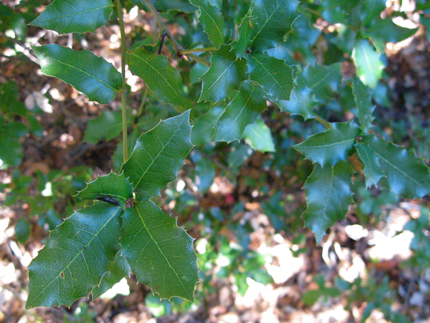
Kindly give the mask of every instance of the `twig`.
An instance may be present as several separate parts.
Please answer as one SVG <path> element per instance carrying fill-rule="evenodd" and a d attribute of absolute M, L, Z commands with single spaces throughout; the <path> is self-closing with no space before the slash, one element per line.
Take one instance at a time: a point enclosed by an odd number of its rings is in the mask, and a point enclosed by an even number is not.
<path fill-rule="evenodd" d="M 157 54 L 160 55 L 162 51 L 162 49 L 164 42 L 166 34 L 167 33 L 163 31 L 163 32 L 161 36 L 161 40 L 159 48 Z"/>
<path fill-rule="evenodd" d="M 149 93 L 149 90 L 148 86 L 145 86 L 145 90 L 143 94 L 140 106 L 138 111 L 136 121 L 138 117 L 140 117 L 144 108 L 146 99 Z"/>
<path fill-rule="evenodd" d="M 203 52 L 208 52 L 217 51 L 218 49 L 214 47 L 209 47 L 205 48 L 199 48 L 187 49 L 181 50 L 181 54 L 185 55 L 194 53 Z"/>
<path fill-rule="evenodd" d="M 331 127 L 329 122 L 315 113 L 313 113 L 316 120 L 322 124 L 328 129 Z"/>
<path fill-rule="evenodd" d="M 185 55 L 204 65 L 208 67 L 210 67 L 210 63 L 208 62 L 204 59 L 196 55 L 192 54 L 187 54 L 189 55 Z"/>

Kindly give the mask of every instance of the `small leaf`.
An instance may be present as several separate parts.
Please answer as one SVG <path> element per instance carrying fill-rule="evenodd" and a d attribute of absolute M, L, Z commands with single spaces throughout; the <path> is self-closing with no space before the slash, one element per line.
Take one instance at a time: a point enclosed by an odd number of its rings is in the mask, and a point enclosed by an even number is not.
<path fill-rule="evenodd" d="M 255 150 L 263 152 L 274 152 L 275 149 L 271 132 L 270 128 L 265 124 L 263 120 L 257 119 L 254 123 L 247 126 L 243 134 L 243 137 L 248 145 L 249 145 Z"/>
<path fill-rule="evenodd" d="M 252 50 L 261 52 L 265 50 L 273 47 L 274 43 L 284 41 L 284 35 L 291 31 L 291 27 L 293 22 L 297 16 L 296 11 L 299 2 L 296 0 L 255 0 L 254 5 L 253 14 L 254 18 L 252 20 L 253 27 L 251 35 L 251 41 L 249 46 Z"/>
<path fill-rule="evenodd" d="M 31 226 L 28 220 L 23 218 L 20 218 L 15 225 L 15 232 L 17 239 L 20 243 L 25 244 L 29 238 L 31 233 Z"/>
<path fill-rule="evenodd" d="M 38 306 L 58 306 L 63 305 L 70 306 L 77 298 L 86 297 L 93 288 L 98 285 L 109 268 L 119 248 L 120 226 L 119 217 L 123 210 L 119 207 L 106 203 L 100 202 L 95 205 L 76 212 L 64 221 L 61 225 L 51 232 L 50 236 L 45 246 L 31 263 L 29 267 L 29 295 L 26 305 L 26 309 Z"/>
<path fill-rule="evenodd" d="M 380 165 L 380 168 L 384 173 L 386 177 L 382 179 L 382 185 L 388 188 L 396 194 L 406 198 L 421 198 L 425 195 L 430 193 L 430 173 L 428 167 L 424 164 L 423 160 L 416 157 L 414 153 L 408 151 L 390 142 L 380 139 L 373 135 L 364 136 L 362 143 L 370 148 L 368 152 L 372 150 L 373 154 L 369 154 L 369 158 L 373 164 Z"/>
<path fill-rule="evenodd" d="M 293 88 L 293 76 L 292 69 L 288 66 L 287 66 L 283 60 L 279 60 L 266 54 L 260 54 L 253 54 L 248 57 L 248 73 L 250 74 L 250 78 L 259 84 L 268 95 L 275 100 L 289 100 L 291 92 Z"/>
<path fill-rule="evenodd" d="M 267 104 L 263 93 L 259 87 L 249 81 L 243 81 L 240 91 L 238 91 L 236 96 L 227 106 L 224 112 L 216 124 L 216 132 L 213 141 L 223 141 L 230 142 L 236 140 L 241 140 L 243 132 L 246 126 L 254 122 L 256 118 L 261 112 L 267 108 Z"/>
<path fill-rule="evenodd" d="M 250 43 L 250 35 L 252 30 L 251 26 L 251 22 L 250 22 L 252 15 L 253 6 L 251 6 L 247 13 L 245 17 L 243 17 L 238 28 L 238 39 L 232 43 L 232 50 L 238 58 L 247 58 L 248 54 L 247 55 L 247 50 Z"/>
<path fill-rule="evenodd" d="M 123 216 L 123 226 L 121 231 L 122 255 L 126 257 L 131 267 L 132 271 L 136 274 L 138 281 L 147 285 L 162 298 L 181 297 L 192 302 L 194 298 L 194 292 L 195 286 L 198 281 L 196 256 L 193 249 L 193 239 L 182 229 L 177 227 L 176 220 L 163 212 L 152 201 L 136 202 L 135 207 L 126 209 Z"/>
<path fill-rule="evenodd" d="M 385 65 L 380 61 L 380 57 L 374 48 L 370 45 L 368 40 L 362 39 L 356 42 L 354 50 L 353 55 L 354 62 L 357 68 L 357 74 L 362 82 L 366 85 L 374 89 L 382 75 L 382 71 Z"/>
<path fill-rule="evenodd" d="M 132 185 L 139 200 L 147 200 L 159 194 L 161 190 L 170 182 L 176 179 L 176 175 L 179 169 L 183 166 L 185 158 L 193 147 L 191 143 L 191 127 L 189 123 L 189 110 L 178 116 L 160 122 L 155 128 L 139 137 L 130 158 L 124 165 L 124 174 Z"/>
<path fill-rule="evenodd" d="M 88 142 L 95 143 L 99 142 L 100 140 L 104 140 L 108 141 L 116 137 L 121 133 L 122 129 L 122 117 L 120 112 L 103 111 L 101 115 L 96 119 L 90 120 L 86 129 L 84 138 L 83 140 Z"/>
<path fill-rule="evenodd" d="M 133 192 L 132 187 L 122 172 L 120 175 L 114 173 L 110 173 L 109 175 L 104 176 L 100 176 L 92 182 L 88 183 L 86 187 L 82 190 L 77 193 L 75 196 L 83 200 L 87 199 L 91 199 L 110 198 L 115 200 L 119 204 L 124 207 L 126 200 L 133 197 Z"/>
<path fill-rule="evenodd" d="M 31 22 L 31 25 L 38 26 L 48 29 L 54 30 L 61 34 L 71 33 L 76 32 L 76 33 L 93 32 L 101 26 L 105 25 L 111 14 L 113 5 L 111 0 L 56 0 L 46 7 L 44 12 Z"/>
<path fill-rule="evenodd" d="M 360 122 L 362 129 L 366 132 L 373 127 L 372 124 L 374 118 L 372 115 L 375 107 L 372 103 L 371 98 L 372 97 L 371 90 L 367 87 L 359 80 L 359 79 L 355 78 L 352 80 L 354 97 L 357 105 L 358 111 L 358 118 Z"/>
<path fill-rule="evenodd" d="M 229 97 L 234 89 L 238 89 L 240 85 L 245 79 L 245 71 L 246 67 L 244 59 L 237 59 L 236 55 L 230 51 L 230 46 L 222 46 L 218 51 L 212 54 L 210 69 L 202 77 L 203 84 L 202 91 L 199 100 L 199 102 L 204 100 L 218 102 Z"/>
<path fill-rule="evenodd" d="M 83 92 L 90 99 L 98 102 L 102 104 L 111 102 L 116 97 L 116 92 L 121 90 L 122 86 L 122 78 L 120 73 L 109 63 L 102 58 L 95 55 L 91 52 L 86 50 L 77 51 L 53 44 L 42 46 L 32 47 L 35 52 L 41 67 L 44 74 L 58 78 L 72 85 L 79 91 Z"/>
<path fill-rule="evenodd" d="M 357 152 L 365 167 L 363 171 L 365 178 L 366 183 L 366 187 L 369 188 L 374 185 L 376 186 L 381 178 L 385 176 L 385 175 L 379 164 L 378 159 L 374 154 L 372 149 L 368 146 L 358 142 L 355 146 Z"/>
<path fill-rule="evenodd" d="M 350 165 L 346 162 L 341 161 L 333 167 L 328 167 L 322 168 L 316 164 L 312 173 L 307 180 L 304 186 L 306 190 L 307 208 L 303 215 L 305 221 L 305 225 L 313 231 L 316 237 L 317 244 L 319 243 L 325 234 L 327 228 L 331 227 L 338 220 L 343 219 L 348 211 L 349 205 L 353 202 L 351 188 L 351 178 L 353 171 Z"/>
<path fill-rule="evenodd" d="M 379 19 L 373 27 L 363 30 L 363 35 L 372 39 L 373 42 L 381 42 L 385 48 L 385 44 L 389 42 L 393 43 L 397 43 L 405 39 L 410 37 L 415 34 L 418 30 L 418 28 L 409 29 L 401 27 L 396 24 L 389 18 L 385 19 Z"/>
<path fill-rule="evenodd" d="M 199 155 L 200 157 L 196 163 L 195 172 L 196 172 L 195 177 L 195 182 L 198 188 L 199 193 L 202 194 L 206 193 L 208 191 L 212 184 L 216 174 L 215 169 L 210 160 L 206 158 Z"/>
<path fill-rule="evenodd" d="M 220 106 L 215 106 L 210 109 L 208 113 L 202 115 L 195 119 L 194 124 L 192 130 L 192 143 L 197 146 L 202 146 L 210 143 L 213 137 L 216 130 L 214 128 L 215 125 L 224 111 L 224 108 Z"/>
<path fill-rule="evenodd" d="M 304 70 L 302 74 L 297 77 L 297 84 L 298 88 L 304 88 L 308 87 L 315 95 L 315 99 L 319 102 L 324 103 L 328 102 L 333 97 L 333 93 L 337 91 L 340 84 L 342 80 L 341 67 L 341 63 L 331 64 L 333 65 L 323 66 L 307 66 Z"/>
<path fill-rule="evenodd" d="M 202 25 L 204 30 L 208 35 L 210 39 L 216 48 L 219 48 L 224 42 L 224 19 L 222 14 L 220 10 L 215 6 L 211 5 L 210 0 L 190 0 L 190 3 L 195 6 L 198 7 L 199 11 L 198 18 Z"/>
<path fill-rule="evenodd" d="M 302 143 L 294 146 L 294 148 L 306 156 L 306 158 L 310 160 L 314 163 L 319 163 L 323 168 L 326 165 L 334 166 L 341 160 L 345 161 L 349 153 L 353 150 L 353 146 L 356 138 L 361 133 L 361 129 L 356 124 L 352 122 L 338 123 L 330 123 L 331 128 L 321 133 L 309 137 L 309 139 Z"/>
<path fill-rule="evenodd" d="M 363 26 L 368 27 L 379 18 L 382 11 L 386 9 L 386 0 L 364 0 L 362 4 L 361 13 L 361 19 L 363 23 Z"/>
<path fill-rule="evenodd" d="M 290 113 L 292 115 L 300 115 L 306 120 L 315 118 L 312 108 L 318 103 L 315 100 L 315 96 L 308 87 L 302 89 L 294 88 L 291 93 L 290 101 L 276 101 L 281 110 L 282 111 Z"/>
<path fill-rule="evenodd" d="M 192 107 L 191 101 L 184 97 L 182 93 L 179 90 L 183 83 L 183 81 L 179 71 L 172 67 L 168 61 L 167 57 L 150 53 L 141 48 L 137 48 L 134 52 L 129 52 L 130 58 L 129 63 L 129 67 L 132 73 L 142 78 L 157 98 L 164 103 L 171 104 L 178 112 L 184 112 Z"/>

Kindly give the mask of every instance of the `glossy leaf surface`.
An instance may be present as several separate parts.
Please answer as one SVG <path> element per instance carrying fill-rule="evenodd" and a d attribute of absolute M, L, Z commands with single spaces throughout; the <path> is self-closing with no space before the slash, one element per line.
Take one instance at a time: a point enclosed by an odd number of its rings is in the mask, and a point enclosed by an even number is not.
<path fill-rule="evenodd" d="M 352 80 L 353 88 L 353 92 L 356 104 L 357 104 L 358 111 L 357 115 L 361 125 L 362 129 L 366 132 L 372 127 L 372 123 L 374 119 L 372 115 L 375 107 L 372 103 L 371 98 L 371 93 L 370 89 L 363 84 L 359 79 L 355 78 Z"/>
<path fill-rule="evenodd" d="M 294 88 L 291 93 L 290 101 L 277 101 L 278 105 L 282 111 L 290 113 L 292 115 L 301 115 L 305 120 L 314 118 L 313 107 L 317 104 L 314 94 L 312 94 L 311 90 L 307 88 L 302 89 Z"/>
<path fill-rule="evenodd" d="M 365 177 L 366 187 L 369 188 L 374 185 L 376 186 L 381 178 L 385 176 L 385 175 L 379 163 L 378 158 L 374 155 L 373 151 L 370 147 L 359 142 L 355 146 L 357 153 L 364 165 L 363 173 Z"/>
<path fill-rule="evenodd" d="M 198 18 L 209 38 L 217 49 L 223 44 L 224 40 L 224 19 L 221 11 L 208 0 L 190 0 L 190 3 L 199 8 Z"/>
<path fill-rule="evenodd" d="M 378 82 L 382 75 L 382 71 L 384 66 L 380 60 L 379 55 L 373 47 L 369 44 L 368 40 L 362 39 L 356 43 L 353 55 L 354 60 L 357 70 L 357 74 L 363 83 L 372 88 L 375 88 Z"/>
<path fill-rule="evenodd" d="M 251 21 L 252 13 L 252 7 L 251 7 L 244 18 L 242 19 L 238 28 L 238 38 L 232 45 L 232 49 L 235 53 L 238 58 L 247 58 L 248 54 L 247 53 L 247 49 L 250 43 L 250 36 L 252 29 L 250 19 Z"/>
<path fill-rule="evenodd" d="M 214 135 L 216 130 L 213 128 L 218 121 L 220 117 L 224 112 L 224 108 L 220 106 L 216 106 L 212 108 L 206 113 L 198 117 L 194 120 L 194 124 L 192 130 L 192 143 L 197 146 L 201 146 L 210 143 Z"/>
<path fill-rule="evenodd" d="M 252 124 L 248 125 L 245 129 L 243 135 L 243 139 L 244 137 L 246 143 L 250 145 L 254 149 L 263 152 L 274 152 L 275 148 L 270 128 L 265 124 L 263 120 L 258 119 Z"/>
<path fill-rule="evenodd" d="M 121 112 L 107 111 L 103 111 L 101 115 L 96 119 L 90 120 L 88 124 L 87 128 L 85 132 L 84 141 L 95 143 L 99 142 L 100 140 L 104 140 L 108 141 L 116 137 L 121 133 L 122 127 L 122 121 Z"/>

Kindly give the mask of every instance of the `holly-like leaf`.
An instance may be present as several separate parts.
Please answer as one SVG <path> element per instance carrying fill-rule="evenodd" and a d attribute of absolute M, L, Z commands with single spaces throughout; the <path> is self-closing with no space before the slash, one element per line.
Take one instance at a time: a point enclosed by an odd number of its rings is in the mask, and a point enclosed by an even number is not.
<path fill-rule="evenodd" d="M 357 74 L 361 81 L 366 85 L 374 89 L 382 75 L 382 71 L 385 65 L 380 61 L 380 56 L 373 47 L 369 43 L 369 41 L 365 39 L 361 39 L 356 43 L 353 54 L 353 58 L 357 69 Z"/>
<path fill-rule="evenodd" d="M 224 112 L 218 121 L 215 127 L 216 131 L 213 141 L 225 141 L 229 143 L 234 140 L 241 140 L 243 132 L 246 126 L 254 122 L 256 118 L 261 112 L 267 108 L 267 104 L 261 89 L 250 81 L 243 81 L 240 91 L 238 91 L 236 96 L 227 106 Z"/>
<path fill-rule="evenodd" d="M 362 128 L 366 133 L 372 127 L 372 123 L 374 119 L 372 115 L 375 107 L 372 103 L 371 98 L 372 95 L 370 89 L 363 84 L 359 79 L 355 78 L 352 80 L 354 97 L 357 105 L 358 111 L 358 118 L 360 122 Z"/>
<path fill-rule="evenodd" d="M 161 190 L 170 182 L 176 179 L 176 175 L 179 169 L 183 166 L 185 158 L 193 147 L 191 143 L 191 127 L 189 123 L 189 110 L 180 115 L 162 121 L 153 129 L 139 137 L 130 158 L 124 165 L 124 174 L 132 185 L 136 194 L 137 200 L 147 200 L 159 194 Z"/>
<path fill-rule="evenodd" d="M 294 146 L 294 148 L 306 156 L 306 158 L 310 160 L 314 163 L 319 163 L 323 168 L 326 165 L 334 166 L 340 161 L 345 160 L 350 152 L 353 150 L 353 146 L 356 138 L 361 132 L 361 130 L 356 124 L 352 122 L 338 123 L 330 123 L 330 129 L 318 134 L 309 137 L 309 139 L 302 143 Z"/>
<path fill-rule="evenodd" d="M 315 118 L 315 116 L 312 109 L 317 103 L 314 95 L 309 88 L 306 87 L 302 89 L 294 88 L 291 93 L 290 101 L 276 101 L 281 111 L 287 112 L 293 115 L 300 115 L 306 120 L 310 119 Z"/>
<path fill-rule="evenodd" d="M 247 50 L 250 43 L 250 35 L 252 30 L 251 26 L 251 22 L 250 22 L 252 15 L 253 6 L 251 6 L 247 13 L 245 17 L 243 17 L 238 28 L 238 38 L 232 45 L 232 49 L 238 58 L 247 58 L 248 54 L 247 55 Z"/>
<path fill-rule="evenodd" d="M 188 100 L 180 91 L 183 81 L 179 71 L 172 67 L 168 61 L 167 57 L 150 53 L 141 48 L 139 48 L 134 51 L 129 53 L 130 57 L 129 62 L 129 68 L 134 74 L 142 78 L 150 89 L 158 99 L 164 103 L 171 104 L 178 112 L 184 112 L 192 107 L 191 101 Z"/>
<path fill-rule="evenodd" d="M 331 227 L 338 220 L 343 219 L 348 211 L 349 205 L 353 202 L 351 188 L 351 178 L 353 171 L 350 165 L 346 162 L 341 161 L 333 167 L 328 167 L 322 168 L 316 164 L 312 173 L 307 180 L 304 186 L 306 190 L 307 208 L 303 215 L 305 221 L 305 225 L 313 231 L 316 237 L 317 244 L 319 243 L 325 234 L 327 228 Z"/>
<path fill-rule="evenodd" d="M 44 12 L 31 22 L 31 25 L 38 26 L 48 29 L 54 30 L 61 34 L 77 32 L 75 33 L 93 32 L 101 26 L 105 25 L 111 14 L 113 5 L 111 0 L 56 0 L 46 7 Z"/>
<path fill-rule="evenodd" d="M 245 129 L 243 133 L 243 137 L 246 143 L 251 146 L 255 150 L 263 152 L 274 152 L 275 150 L 273 139 L 270 128 L 265 124 L 263 120 L 258 119 L 252 124 L 248 125 Z"/>
<path fill-rule="evenodd" d="M 112 204 L 120 205 L 124 207 L 126 200 L 133 197 L 133 189 L 128 180 L 122 172 L 120 175 L 114 173 L 110 173 L 109 175 L 104 176 L 100 176 L 92 182 L 88 183 L 86 187 L 82 190 L 77 193 L 75 196 L 83 200 L 88 199 L 99 199 L 104 200 Z"/>
<path fill-rule="evenodd" d="M 284 41 L 284 35 L 290 31 L 293 22 L 297 16 L 296 11 L 299 2 L 296 0 L 254 0 L 253 18 L 252 21 L 253 27 L 251 35 L 251 39 L 249 47 L 254 51 L 258 51 L 262 52 L 267 49 L 273 48 L 275 43 Z"/>
<path fill-rule="evenodd" d="M 104 140 L 108 141 L 116 137 L 121 133 L 122 129 L 122 117 L 120 112 L 103 111 L 101 115 L 96 119 L 90 120 L 86 129 L 84 138 L 83 140 L 88 142 L 95 143 L 99 142 L 100 140 Z"/>
<path fill-rule="evenodd" d="M 130 266 L 127 261 L 125 257 L 121 255 L 121 251 L 118 251 L 108 271 L 103 278 L 99 285 L 95 287 L 92 291 L 92 299 L 96 299 L 102 295 L 120 281 L 123 277 L 129 276 L 130 270 Z"/>
<path fill-rule="evenodd" d="M 408 29 L 410 28 L 404 28 L 397 25 L 389 18 L 385 19 L 380 19 L 370 28 L 363 30 L 363 35 L 371 38 L 373 42 L 377 41 L 383 44 L 382 48 L 386 47 L 384 45 L 389 42 L 396 43 L 410 37 L 415 34 L 418 30 L 418 28 Z"/>
<path fill-rule="evenodd" d="M 132 271 L 136 274 L 138 281 L 147 285 L 162 298 L 180 297 L 190 301 L 194 301 L 194 292 L 195 286 L 198 281 L 196 256 L 193 249 L 193 239 L 182 229 L 177 227 L 176 220 L 165 213 L 151 201 L 136 202 L 135 207 L 126 209 L 123 216 L 123 224 L 121 232 L 122 255 L 126 257 L 131 267 Z"/>
<path fill-rule="evenodd" d="M 248 65 L 248 71 L 251 79 L 258 83 L 267 94 L 276 101 L 277 100 L 289 100 L 291 92 L 293 88 L 293 76 L 292 69 L 282 60 L 277 59 L 266 54 L 261 54 L 257 53 L 249 56 L 247 61 Z"/>
<path fill-rule="evenodd" d="M 224 43 L 224 20 L 223 16 L 221 12 L 217 7 L 212 5 L 209 0 L 190 0 L 190 3 L 195 6 L 199 8 L 198 18 L 203 27 L 204 31 L 208 34 L 209 38 L 217 49 Z"/>
<path fill-rule="evenodd" d="M 208 113 L 202 115 L 195 119 L 194 124 L 192 130 L 192 143 L 197 146 L 202 146 L 210 143 L 214 135 L 215 131 L 214 127 L 217 122 L 224 111 L 224 108 L 220 106 L 216 106 L 211 108 Z"/>
<path fill-rule="evenodd" d="M 238 59 L 234 53 L 230 51 L 231 47 L 229 46 L 222 46 L 218 51 L 212 54 L 210 69 L 203 75 L 202 79 L 203 83 L 202 90 L 199 101 L 211 101 L 218 102 L 225 99 L 230 96 L 233 90 L 238 88 L 245 79 L 246 61 L 243 59 Z"/>
<path fill-rule="evenodd" d="M 380 139 L 373 135 L 363 137 L 362 144 L 367 145 L 368 158 L 373 165 L 379 165 L 386 177 L 381 179 L 381 184 L 388 188 L 396 194 L 406 198 L 420 198 L 430 193 L 430 173 L 428 168 L 421 159 L 417 158 L 414 153 L 406 150 L 390 142 Z M 360 158 L 365 162 L 365 157 L 360 153 Z"/>
<path fill-rule="evenodd" d="M 379 164 L 378 158 L 374 154 L 372 149 L 367 145 L 365 145 L 360 142 L 358 142 L 355 146 L 357 153 L 364 165 L 364 169 L 363 171 L 365 178 L 366 183 L 366 187 L 369 188 L 374 185 L 376 186 L 381 178 L 385 176 L 385 175 Z"/>
<path fill-rule="evenodd" d="M 71 305 L 76 299 L 87 296 L 92 289 L 99 284 L 105 274 L 109 269 L 119 248 L 120 226 L 119 216 L 123 212 L 122 208 L 104 202 L 100 202 L 92 206 L 76 212 L 64 221 L 60 226 L 53 230 L 45 246 L 31 263 L 29 267 L 29 293 L 26 308 L 41 306 Z"/>
<path fill-rule="evenodd" d="M 122 78 L 120 73 L 109 63 L 102 58 L 95 55 L 91 52 L 86 50 L 77 51 L 53 44 L 42 46 L 32 47 L 38 59 L 43 73 L 49 76 L 56 77 L 73 86 L 79 91 L 83 92 L 90 99 L 98 102 L 102 104 L 111 102 L 116 97 L 116 92 L 121 90 L 122 86 Z"/>
<path fill-rule="evenodd" d="M 304 70 L 302 74 L 297 77 L 297 84 L 298 88 L 304 88 L 308 87 L 315 95 L 315 99 L 319 102 L 324 103 L 328 102 L 333 97 L 333 93 L 337 91 L 340 84 L 342 80 L 341 67 L 341 63 L 336 63 L 331 65 L 325 66 L 307 66 Z"/>

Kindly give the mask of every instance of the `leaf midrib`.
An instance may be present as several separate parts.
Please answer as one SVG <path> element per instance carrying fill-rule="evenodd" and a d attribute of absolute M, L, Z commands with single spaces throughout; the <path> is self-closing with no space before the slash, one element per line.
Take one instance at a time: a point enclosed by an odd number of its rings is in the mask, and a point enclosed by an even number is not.
<path fill-rule="evenodd" d="M 273 11 L 269 18 L 265 21 L 261 28 L 259 29 L 257 33 L 251 41 L 249 45 L 249 47 L 251 47 L 253 43 L 257 38 L 262 31 L 265 27 L 266 25 L 271 19 L 275 13 L 278 8 L 280 4 L 280 2 L 278 2 L 276 7 Z M 264 9 L 265 11 L 265 8 Z"/>
<path fill-rule="evenodd" d="M 218 31 L 221 41 L 221 44 L 223 40 L 223 36 L 222 33 L 217 24 L 210 14 L 206 11 L 207 10 L 202 7 L 204 6 L 200 6 L 200 9 L 203 10 L 206 14 L 212 21 L 215 26 L 217 31 Z"/>
<path fill-rule="evenodd" d="M 99 10 L 110 7 L 114 7 L 111 5 L 106 5 L 108 6 L 104 6 L 95 8 L 85 11 L 76 13 L 72 15 L 64 15 L 49 19 L 43 19 L 45 20 L 40 19 L 33 21 L 36 23 L 43 23 L 61 19 L 66 18 L 82 15 L 90 12 L 93 11 Z M 32 26 L 32 23 L 31 24 Z"/>

